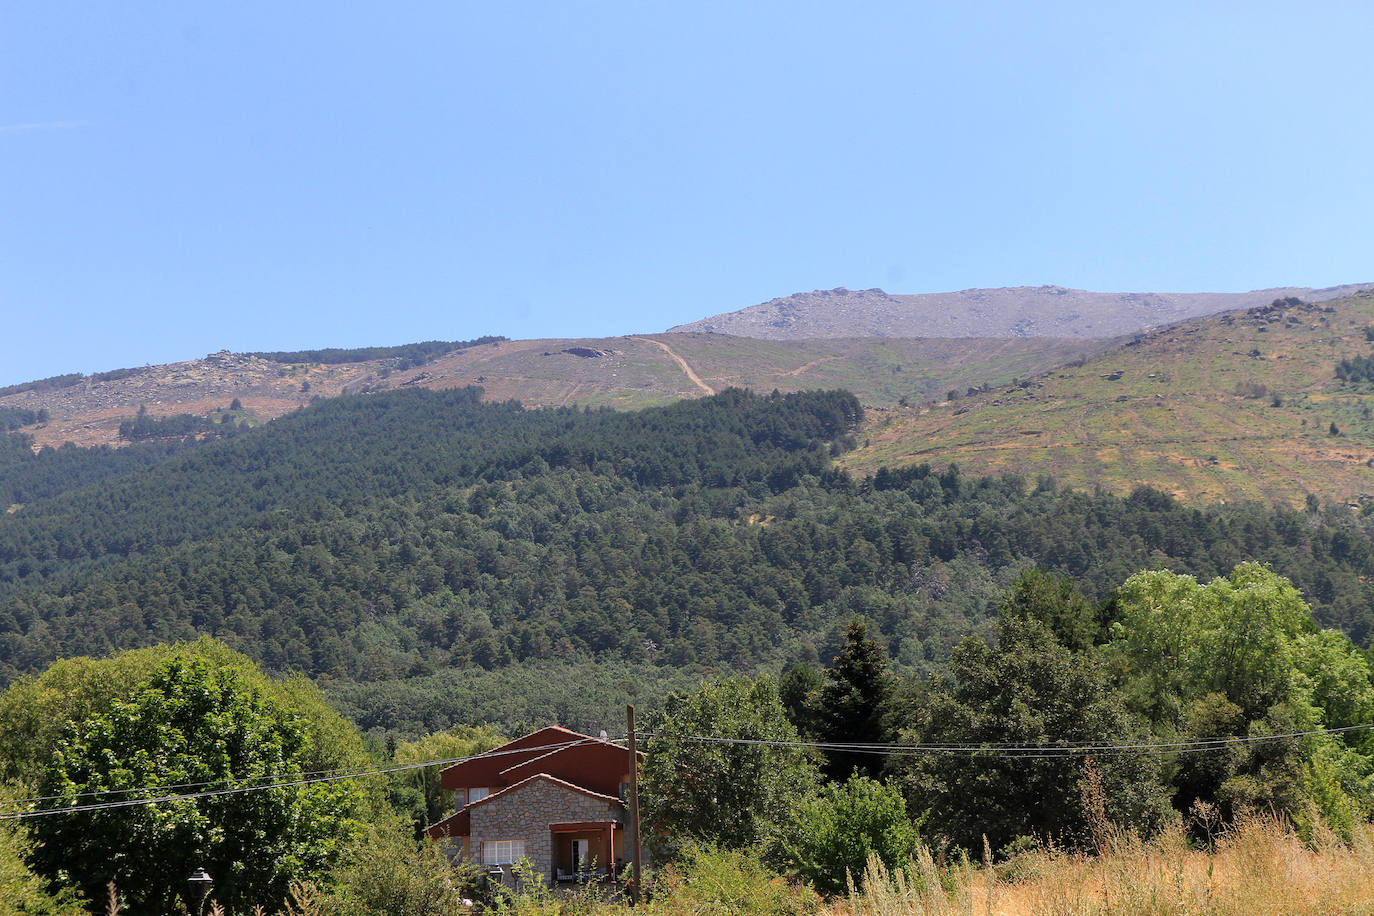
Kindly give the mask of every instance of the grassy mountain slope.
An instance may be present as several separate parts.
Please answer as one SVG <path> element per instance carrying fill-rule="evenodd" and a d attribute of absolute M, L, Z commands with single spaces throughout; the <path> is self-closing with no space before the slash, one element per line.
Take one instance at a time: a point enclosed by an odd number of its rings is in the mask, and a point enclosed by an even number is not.
<path fill-rule="evenodd" d="M 845 287 L 801 293 L 675 327 L 670 331 L 716 333 L 775 340 L 863 337 L 1110 337 L 1219 312 L 1265 305 L 1277 298 L 1293 296 L 1317 303 L 1374 288 L 1374 284 L 1354 284 L 1320 289 L 1287 287 L 1238 293 L 1109 293 L 1050 286 L 980 289 L 909 295 L 891 295 L 880 289 L 850 290 Z"/>
<path fill-rule="evenodd" d="M 942 396 L 950 389 L 1005 381 L 1051 368 L 1110 346 L 1106 341 L 972 339 L 950 340 L 843 340 L 779 342 L 694 334 L 585 339 L 492 341 L 455 350 L 420 365 L 403 368 L 397 359 L 373 359 L 350 362 L 280 362 L 252 354 L 215 353 L 201 360 L 114 372 L 61 387 L 38 388 L 0 395 L 0 409 L 48 413 L 49 419 L 22 428 L 39 445 L 120 445 L 119 428 L 145 406 L 150 417 L 165 417 L 185 413 L 220 418 L 236 398 L 242 407 L 232 415 L 239 422 L 259 423 L 296 410 L 318 397 L 413 388 L 445 389 L 480 384 L 488 401 L 518 400 L 527 407 L 591 406 L 636 409 L 704 395 L 731 386 L 784 391 L 845 387 L 871 406 L 894 406 L 903 398 L 920 404 Z"/>
<path fill-rule="evenodd" d="M 940 339 L 881 339 L 869 338 L 792 341 L 767 341 L 707 334 L 671 334 L 652 338 L 670 344 L 711 387 L 738 386 L 758 391 L 843 388 L 854 393 L 866 407 L 894 407 L 904 398 L 913 404 L 941 399 L 949 390 L 990 383 L 996 384 L 1033 374 L 1112 348 L 1112 341 L 1041 338 L 1024 340 L 988 338 Z"/>
<path fill-rule="evenodd" d="M 1374 388 L 1337 382 L 1333 368 L 1340 359 L 1368 355 L 1374 347 L 1363 330 L 1374 322 L 1374 293 L 1366 292 L 1322 305 L 1267 307 L 1186 322 L 1144 335 L 1124 348 L 1014 387 L 1006 387 L 918 410 L 890 412 L 875 418 L 860 436 L 861 447 L 845 460 L 857 472 L 912 462 L 955 463 L 972 473 L 1050 474 L 1067 485 L 1123 492 L 1146 483 L 1190 501 L 1253 499 L 1301 503 L 1309 493 L 1325 499 L 1358 499 L 1374 492 Z"/>

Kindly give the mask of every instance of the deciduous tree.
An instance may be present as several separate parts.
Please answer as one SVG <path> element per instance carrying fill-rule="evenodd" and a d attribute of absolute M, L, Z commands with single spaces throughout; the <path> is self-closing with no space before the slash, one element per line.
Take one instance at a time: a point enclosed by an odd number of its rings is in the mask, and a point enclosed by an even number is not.
<path fill-rule="evenodd" d="M 215 879 L 214 896 L 232 910 L 245 911 L 257 903 L 274 908 L 286 895 L 290 881 L 322 873 L 356 827 L 351 815 L 359 801 L 357 791 L 341 783 L 300 784 L 309 747 L 298 717 L 244 683 L 233 669 L 213 669 L 201 661 L 172 658 L 131 698 L 70 728 L 58 743 L 40 785 L 40 795 L 56 798 L 56 806 L 73 808 L 92 801 L 165 800 L 123 807 L 37 817 L 35 866 L 52 879 L 65 875 L 94 900 L 112 880 L 137 913 L 170 914 L 179 910 L 188 874 L 204 866 Z"/>
<path fill-rule="evenodd" d="M 965 849 L 977 851 L 985 834 L 995 850 L 1019 836 L 1036 836 L 1073 844 L 1087 840 L 1088 814 L 1083 803 L 1085 753 L 1050 756 L 1041 753 L 1018 755 L 999 750 L 1002 745 L 1072 745 L 1131 742 L 1146 739 L 1112 688 L 1102 665 L 1087 653 L 1073 653 L 1058 642 L 1047 625 L 1027 617 L 1013 616 L 999 619 L 995 649 L 979 637 L 969 637 L 953 654 L 949 677 L 933 683 L 923 707 L 916 711 L 915 728 L 903 733 L 903 743 L 984 746 L 988 749 L 897 758 L 894 765 L 912 811 L 927 812 L 930 831 L 943 833 Z M 1161 823 L 1168 810 L 1168 795 L 1152 759 L 1145 755 L 1101 755 L 1098 760 L 1109 816 L 1118 823 L 1150 829 Z"/>
<path fill-rule="evenodd" d="M 804 751 L 796 747 L 773 745 L 767 742 L 795 742 L 798 736 L 782 708 L 775 681 L 767 677 L 755 681 L 743 676 L 708 682 L 693 695 L 671 697 L 655 723 L 647 746 L 643 782 L 646 837 L 652 829 L 669 844 L 683 840 L 695 840 L 735 848 L 754 848 L 776 853 L 800 801 L 814 792 L 817 781 L 815 768 Z"/>

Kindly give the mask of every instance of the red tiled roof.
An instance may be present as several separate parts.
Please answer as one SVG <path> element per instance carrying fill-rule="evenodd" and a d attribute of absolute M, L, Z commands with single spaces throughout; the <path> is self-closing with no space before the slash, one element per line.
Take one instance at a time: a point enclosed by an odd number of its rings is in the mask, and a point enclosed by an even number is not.
<path fill-rule="evenodd" d="M 474 802 L 468 805 L 460 814 L 466 813 L 477 807 L 484 805 L 498 798 L 517 792 L 534 781 L 543 780 L 594 799 L 610 802 L 619 805 L 623 805 L 622 801 L 617 797 L 596 792 L 546 773 L 537 773 Z"/>
<path fill-rule="evenodd" d="M 520 762 L 542 756 L 557 747 L 581 740 L 594 741 L 599 740 L 557 725 L 542 728 L 485 753 L 445 768 L 441 773 L 441 787 L 451 790 L 474 786 L 497 786 L 501 784 L 500 772 Z"/>
<path fill-rule="evenodd" d="M 501 784 L 510 784 L 537 773 L 547 773 L 598 793 L 618 796 L 621 784 L 629 770 L 629 760 L 626 748 L 598 739 L 591 739 L 585 742 L 555 749 L 533 759 L 523 759 L 508 766 L 499 773 Z"/>

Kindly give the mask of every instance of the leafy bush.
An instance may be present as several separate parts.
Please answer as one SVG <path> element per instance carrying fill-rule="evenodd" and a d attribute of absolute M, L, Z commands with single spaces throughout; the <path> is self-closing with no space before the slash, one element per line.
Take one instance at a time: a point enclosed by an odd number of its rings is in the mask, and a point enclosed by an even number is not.
<path fill-rule="evenodd" d="M 1343 359 L 1336 365 L 1335 372 L 1337 379 L 1345 382 L 1354 383 L 1374 381 L 1374 355 L 1362 357 L 1357 357 L 1349 359 Z"/>
<path fill-rule="evenodd" d="M 907 814 L 906 805 L 899 791 L 863 776 L 855 776 L 843 784 L 826 786 L 818 796 L 804 803 L 799 812 L 795 836 L 788 846 L 789 857 L 800 874 L 812 883 L 819 892 L 828 895 L 842 894 L 851 880 L 860 880 L 872 855 L 890 869 L 908 868 L 920 839 Z"/>

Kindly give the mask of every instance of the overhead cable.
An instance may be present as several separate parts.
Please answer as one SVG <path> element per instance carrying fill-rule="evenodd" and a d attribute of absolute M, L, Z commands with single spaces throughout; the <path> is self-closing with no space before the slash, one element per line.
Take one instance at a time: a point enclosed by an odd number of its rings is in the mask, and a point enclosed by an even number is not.
<path fill-rule="evenodd" d="M 1333 736 L 1374 729 L 1374 723 L 1267 735 L 1227 736 L 1172 742 L 1118 743 L 1041 743 L 1035 744 L 989 743 L 909 744 L 758 739 L 640 732 L 638 736 L 651 741 L 669 741 L 861 753 L 888 756 L 911 756 L 925 754 L 960 754 L 1008 759 L 1060 759 L 1094 753 L 1137 754 L 1169 754 L 1209 752 L 1232 746 L 1323 736 Z M 11 809 L 0 812 L 0 821 L 55 815 L 86 813 L 144 805 L 227 796 L 375 776 L 521 753 L 538 755 L 587 743 L 614 743 L 623 739 L 584 738 L 539 746 L 491 751 L 457 758 L 437 759 L 363 770 L 313 771 L 288 780 L 262 783 L 255 781 L 193 792 L 175 791 L 221 784 L 227 780 L 87 792 L 3 801 Z M 90 797 L 101 798 L 150 792 L 142 797 L 64 805 L 24 808 L 46 802 L 68 802 Z"/>
<path fill-rule="evenodd" d="M 805 749 L 894 756 L 907 756 L 921 754 L 981 754 L 1009 757 L 1072 756 L 1089 753 L 1185 753 L 1215 750 L 1239 744 L 1255 744 L 1325 735 L 1337 735 L 1374 729 L 1374 723 L 1348 726 L 1273 734 L 1215 737 L 1172 742 L 1048 742 L 1025 744 L 988 742 L 933 744 L 913 743 L 821 742 L 794 740 L 732 738 L 698 735 L 669 735 L 652 732 L 640 733 L 647 739 Z"/>
<path fill-rule="evenodd" d="M 132 806 L 233 795 L 272 789 L 289 788 L 454 764 L 478 758 L 489 758 L 521 753 L 538 755 L 595 741 L 600 739 L 583 738 L 575 740 L 531 747 L 491 751 L 464 757 L 423 761 L 373 769 L 318 771 L 283 780 L 278 777 L 258 777 L 278 781 L 263 783 L 255 781 L 195 792 L 178 792 L 174 790 L 221 784 L 229 780 L 223 780 L 77 793 L 69 795 L 37 797 L 4 801 L 11 809 L 0 812 L 0 820 L 13 820 L 52 815 L 92 812 Z M 19 806 L 34 805 L 42 802 L 71 801 L 85 797 L 105 797 L 136 793 L 152 793 L 138 798 L 128 798 L 77 805 L 49 806 L 25 809 Z"/>

